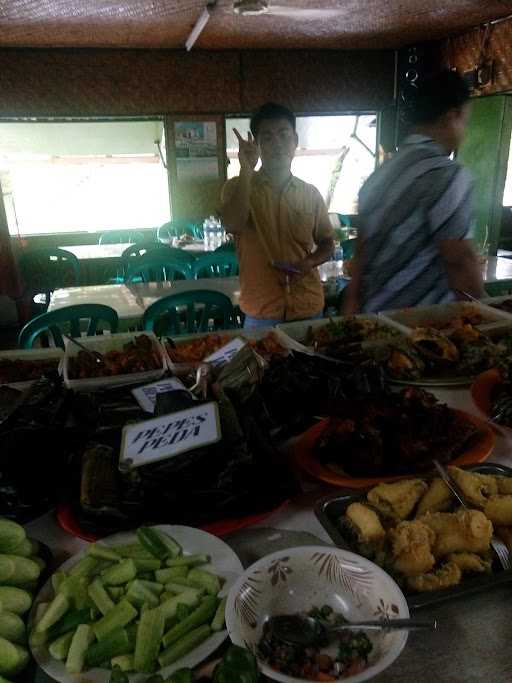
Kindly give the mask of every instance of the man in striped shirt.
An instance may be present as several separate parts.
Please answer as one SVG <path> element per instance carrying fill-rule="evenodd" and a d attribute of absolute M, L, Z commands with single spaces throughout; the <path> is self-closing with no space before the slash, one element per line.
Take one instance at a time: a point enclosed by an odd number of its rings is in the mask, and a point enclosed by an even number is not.
<path fill-rule="evenodd" d="M 359 197 L 360 226 L 352 280 L 346 292 L 344 307 L 346 313 L 376 312 L 381 310 L 442 303 L 456 299 L 459 290 L 477 297 L 483 296 L 483 286 L 478 261 L 471 242 L 472 208 L 472 182 L 468 172 L 450 158 L 462 141 L 469 116 L 469 91 L 463 80 L 456 73 L 446 71 L 424 82 L 419 88 L 409 111 L 413 132 L 404 142 L 398 154 L 374 172 L 361 189 Z"/>

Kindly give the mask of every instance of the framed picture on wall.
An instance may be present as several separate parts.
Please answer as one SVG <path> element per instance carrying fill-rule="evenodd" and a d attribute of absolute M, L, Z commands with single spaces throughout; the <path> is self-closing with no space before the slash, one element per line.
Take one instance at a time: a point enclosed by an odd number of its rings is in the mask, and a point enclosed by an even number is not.
<path fill-rule="evenodd" d="M 174 129 L 177 181 L 186 181 L 192 179 L 216 180 L 219 176 L 217 126 L 216 121 L 205 121 L 201 122 L 191 121 L 175 121 Z"/>

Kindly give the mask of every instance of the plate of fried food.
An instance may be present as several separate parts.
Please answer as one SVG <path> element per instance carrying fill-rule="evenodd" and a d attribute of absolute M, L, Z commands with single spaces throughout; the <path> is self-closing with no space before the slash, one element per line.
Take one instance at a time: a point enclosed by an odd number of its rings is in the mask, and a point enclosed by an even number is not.
<path fill-rule="evenodd" d="M 303 434 L 291 447 L 291 454 L 297 466 L 311 476 L 336 486 L 352 488 L 363 488 L 384 481 L 392 481 L 430 470 L 432 454 L 445 464 L 461 465 L 482 462 L 490 455 L 495 442 L 494 432 L 484 421 L 465 412 L 452 409 L 438 401 L 431 393 L 415 387 L 409 387 L 400 391 L 352 397 L 337 408 L 337 414 L 319 421 Z"/>
<path fill-rule="evenodd" d="M 362 491 L 329 496 L 318 503 L 315 510 L 318 518 L 335 543 L 340 547 L 356 552 L 370 559 L 390 573 L 405 591 L 410 607 L 417 607 L 483 588 L 494 584 L 512 580 L 512 570 L 504 571 L 491 550 L 491 538 L 495 533 L 512 551 L 512 469 L 490 463 L 469 468 L 448 467 L 448 471 L 472 507 L 468 509 L 460 508 L 447 486 L 439 477 L 429 476 L 379 484 Z"/>

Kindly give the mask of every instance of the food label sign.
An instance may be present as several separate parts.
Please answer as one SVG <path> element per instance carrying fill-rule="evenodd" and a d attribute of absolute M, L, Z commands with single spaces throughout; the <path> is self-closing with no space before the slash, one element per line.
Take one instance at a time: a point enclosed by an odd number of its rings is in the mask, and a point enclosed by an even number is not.
<path fill-rule="evenodd" d="M 187 451 L 216 442 L 221 438 L 220 424 L 217 403 L 211 402 L 134 424 L 128 425 L 123 428 L 119 469 L 124 470 L 134 468 L 156 461 L 170 458 Z"/>
<path fill-rule="evenodd" d="M 239 337 L 237 337 L 231 341 L 206 358 L 205 358 L 203 362 L 208 362 L 215 366 L 220 366 L 229 362 L 247 342 Z"/>
<path fill-rule="evenodd" d="M 183 383 L 177 378 L 173 377 L 156 382 L 133 389 L 132 393 L 143 410 L 150 413 L 154 413 L 156 404 L 157 394 L 176 390 L 187 391 L 187 390 Z"/>

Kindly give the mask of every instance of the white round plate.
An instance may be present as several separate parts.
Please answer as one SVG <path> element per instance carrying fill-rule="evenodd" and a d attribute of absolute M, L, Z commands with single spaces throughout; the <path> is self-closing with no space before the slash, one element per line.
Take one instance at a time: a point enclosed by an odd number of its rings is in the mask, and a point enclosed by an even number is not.
<path fill-rule="evenodd" d="M 222 597 L 228 594 L 231 587 L 243 571 L 243 567 L 238 557 L 228 545 L 216 537 L 204 531 L 191 527 L 176 525 L 154 525 L 159 529 L 173 537 L 182 547 L 185 554 L 206 554 L 211 556 L 211 563 L 203 566 L 226 580 L 219 595 Z M 71 675 L 67 673 L 64 662 L 57 661 L 50 656 L 46 645 L 30 648 L 38 665 L 52 678 L 62 683 L 108 683 L 111 670 L 99 668 L 85 670 L 80 674 Z M 212 635 L 194 650 L 174 663 L 157 672 L 165 679 L 178 669 L 196 666 L 218 648 L 227 636 L 227 629 Z M 111 546 L 136 542 L 136 532 L 122 532 L 101 540 L 102 544 Z M 54 594 L 50 579 L 48 580 L 37 595 L 30 614 L 31 623 L 38 603 L 50 601 Z M 59 571 L 69 571 L 86 553 L 86 548 L 70 558 L 59 567 Z M 130 683 L 137 683 L 146 679 L 148 674 L 129 674 Z"/>

